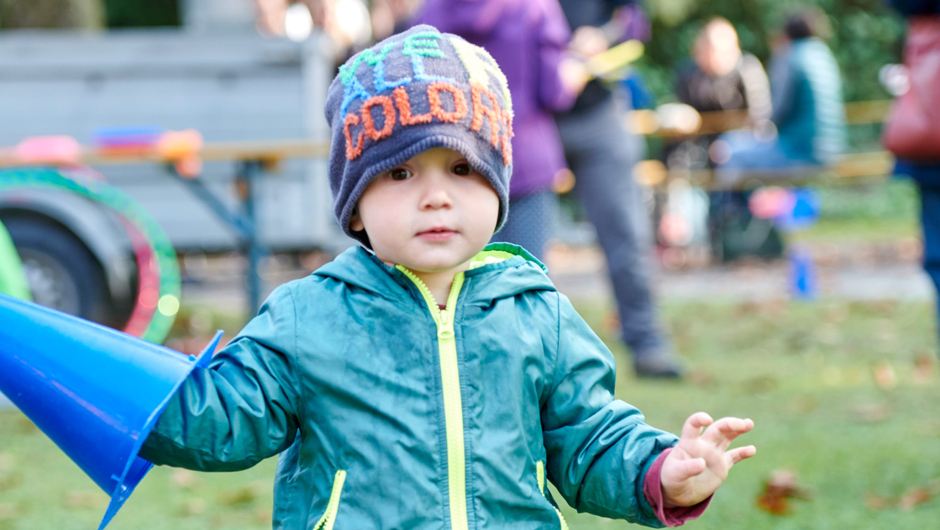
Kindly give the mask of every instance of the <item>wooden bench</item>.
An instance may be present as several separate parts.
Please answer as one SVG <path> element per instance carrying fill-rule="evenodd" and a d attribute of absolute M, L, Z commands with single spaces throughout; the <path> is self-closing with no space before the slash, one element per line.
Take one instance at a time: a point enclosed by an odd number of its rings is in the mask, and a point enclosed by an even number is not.
<path fill-rule="evenodd" d="M 764 184 L 835 185 L 874 181 L 881 181 L 892 172 L 895 157 L 886 151 L 848 153 L 832 165 L 823 167 L 807 167 L 805 172 L 763 170 L 754 172 L 740 187 L 745 188 Z M 660 128 L 658 114 L 650 109 L 629 112 L 626 117 L 626 125 L 635 132 L 671 139 L 679 139 L 708 134 L 715 134 L 744 127 L 749 123 L 747 111 L 729 111 L 700 113 L 700 121 L 694 128 L 683 130 Z M 719 189 L 712 170 L 668 170 L 660 160 L 643 160 L 635 167 L 633 177 L 642 185 L 660 189 L 677 180 L 683 180 L 692 185 L 705 189 Z M 891 105 L 892 101 L 866 101 L 845 104 L 847 125 L 858 125 L 882 123 Z"/>

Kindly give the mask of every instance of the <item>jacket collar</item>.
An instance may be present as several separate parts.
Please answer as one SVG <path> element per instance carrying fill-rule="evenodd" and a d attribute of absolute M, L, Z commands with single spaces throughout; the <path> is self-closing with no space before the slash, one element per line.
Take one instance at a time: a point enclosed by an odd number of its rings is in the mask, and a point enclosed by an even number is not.
<path fill-rule="evenodd" d="M 556 290 L 546 274 L 547 268 L 530 254 L 520 247 L 505 243 L 490 244 L 473 258 L 471 269 L 465 272 L 466 280 L 475 284 L 472 290 L 465 289 L 471 300 L 489 300 L 517 295 L 530 290 Z M 403 289 L 412 283 L 399 271 L 382 263 L 372 252 L 357 246 L 348 249 L 313 273 L 317 276 L 332 278 L 381 296 L 392 298 L 400 296 Z"/>

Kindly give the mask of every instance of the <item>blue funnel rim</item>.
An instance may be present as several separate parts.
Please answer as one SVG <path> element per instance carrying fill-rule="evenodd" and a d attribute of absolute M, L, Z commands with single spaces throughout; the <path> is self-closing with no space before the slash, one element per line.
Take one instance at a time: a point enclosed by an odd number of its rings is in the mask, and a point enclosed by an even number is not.
<path fill-rule="evenodd" d="M 144 443 L 168 404 L 177 392 L 179 388 L 196 368 L 207 368 L 214 352 L 223 335 L 223 331 L 219 330 L 210 342 L 197 357 L 191 368 L 172 388 L 165 398 L 149 417 L 140 431 L 124 470 L 111 496 L 111 501 L 98 530 L 103 530 L 120 509 L 133 492 L 136 486 L 154 465 L 139 457 L 139 453 Z M 127 477 L 139 459 L 147 464 L 133 476 Z M 132 484 L 129 488 L 124 484 L 129 478 Z"/>

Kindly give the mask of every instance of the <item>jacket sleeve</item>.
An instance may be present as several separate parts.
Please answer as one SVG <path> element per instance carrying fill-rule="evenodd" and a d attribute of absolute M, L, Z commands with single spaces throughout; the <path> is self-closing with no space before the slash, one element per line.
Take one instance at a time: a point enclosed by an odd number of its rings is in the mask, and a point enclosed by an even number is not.
<path fill-rule="evenodd" d="M 612 354 L 576 312 L 567 299 L 559 294 L 558 344 L 553 377 L 543 396 L 541 415 L 544 443 L 546 448 L 548 477 L 568 503 L 579 511 L 612 518 L 619 518 L 652 527 L 662 527 L 644 494 L 643 484 L 647 471 L 661 452 L 677 443 L 677 436 L 648 426 L 638 409 L 614 397 L 615 365 Z"/>
<path fill-rule="evenodd" d="M 275 290 L 267 300 L 256 317 L 221 351 L 215 355 L 208 369 L 197 368 L 174 395 L 142 448 L 141 456 L 154 463 L 205 471 L 229 471 L 245 469 L 290 447 L 299 428 L 298 407 L 299 397 L 293 368 L 296 337 L 294 305 L 289 286 L 285 285 Z"/>

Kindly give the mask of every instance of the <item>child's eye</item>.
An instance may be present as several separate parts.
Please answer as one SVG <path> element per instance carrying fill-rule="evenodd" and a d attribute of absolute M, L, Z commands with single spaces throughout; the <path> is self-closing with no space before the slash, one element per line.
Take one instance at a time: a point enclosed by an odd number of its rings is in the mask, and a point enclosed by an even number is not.
<path fill-rule="evenodd" d="M 400 181 L 405 180 L 412 176 L 411 172 L 404 168 L 394 168 L 388 171 L 387 174 L 388 178 L 395 181 Z"/>
<path fill-rule="evenodd" d="M 470 164 L 465 162 L 461 162 L 454 166 L 453 171 L 456 175 L 464 176 L 471 175 L 475 170 Z"/>

